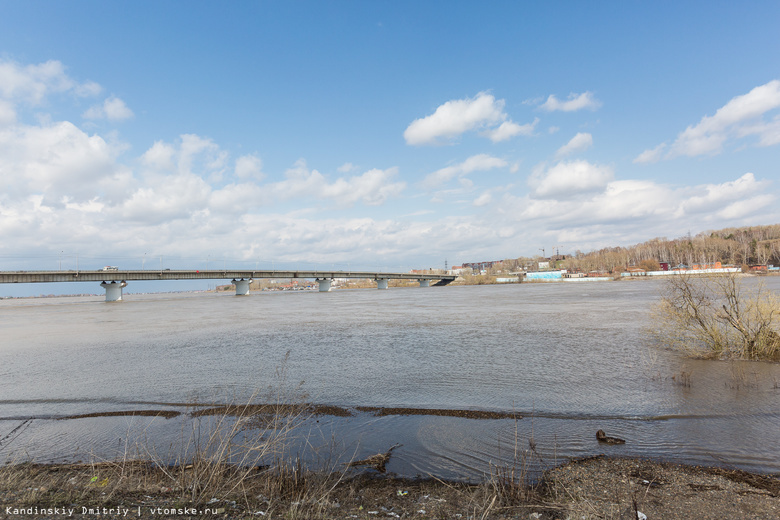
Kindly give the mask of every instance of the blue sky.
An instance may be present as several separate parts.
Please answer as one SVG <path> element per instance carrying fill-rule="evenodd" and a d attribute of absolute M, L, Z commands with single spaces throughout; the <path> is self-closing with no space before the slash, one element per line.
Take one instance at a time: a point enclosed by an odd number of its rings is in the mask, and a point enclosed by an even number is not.
<path fill-rule="evenodd" d="M 205 261 L 263 267 L 406 269 L 533 255 L 555 246 L 566 253 L 734 226 L 776 223 L 780 149 L 780 5 L 776 2 L 487 2 L 74 2 L 0 1 L 0 270 L 49 269 L 112 265 L 136 269 L 162 256 L 168 267 L 205 268 Z"/>

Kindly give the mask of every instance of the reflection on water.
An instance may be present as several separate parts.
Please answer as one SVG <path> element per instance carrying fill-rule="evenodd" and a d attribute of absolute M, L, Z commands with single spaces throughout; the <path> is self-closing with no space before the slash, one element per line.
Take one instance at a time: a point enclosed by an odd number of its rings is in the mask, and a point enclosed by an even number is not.
<path fill-rule="evenodd" d="M 174 439 L 187 419 L 111 418 L 55 421 L 66 415 L 133 409 L 183 409 L 182 403 L 247 400 L 271 387 L 305 391 L 313 402 L 351 407 L 366 406 L 473 409 L 520 412 L 524 420 L 477 420 L 447 417 L 377 417 L 361 412 L 350 418 L 321 418 L 314 425 L 326 443 L 335 434 L 347 452 L 379 452 L 400 441 L 405 447 L 395 453 L 389 469 L 407 475 L 432 473 L 453 478 L 481 475 L 491 463 L 511 457 L 516 443 L 525 450 L 531 435 L 544 462 L 604 452 L 664 458 L 704 464 L 729 464 L 750 469 L 780 472 L 780 364 L 691 361 L 668 351 L 647 347 L 641 331 L 663 282 L 650 280 L 584 284 L 546 284 L 292 293 L 256 293 L 247 298 L 223 294 L 129 295 L 123 303 L 107 304 L 97 297 L 0 301 L 0 458 L 23 451 L 42 460 L 77 457 L 78 450 L 98 450 L 108 457 L 129 431 L 140 429 L 160 442 Z M 628 440 L 627 445 L 604 448 L 594 441 L 598 428 Z M 768 286 L 780 290 L 780 278 L 767 278 Z M 25 418 L 34 419 L 11 435 Z"/>

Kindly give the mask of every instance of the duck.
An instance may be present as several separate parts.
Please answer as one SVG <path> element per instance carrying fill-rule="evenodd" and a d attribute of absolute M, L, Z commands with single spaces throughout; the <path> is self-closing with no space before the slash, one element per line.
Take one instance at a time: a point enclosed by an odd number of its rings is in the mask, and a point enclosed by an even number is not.
<path fill-rule="evenodd" d="M 596 434 L 597 441 L 609 444 L 625 444 L 626 440 L 618 438 L 606 436 L 605 432 L 602 430 L 598 430 Z"/>

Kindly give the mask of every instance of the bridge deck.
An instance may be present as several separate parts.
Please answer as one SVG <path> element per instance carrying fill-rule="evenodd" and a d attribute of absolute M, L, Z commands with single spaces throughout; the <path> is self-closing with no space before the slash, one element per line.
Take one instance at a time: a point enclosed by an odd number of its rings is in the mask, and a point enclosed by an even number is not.
<path fill-rule="evenodd" d="M 265 278 L 288 279 L 331 279 L 338 278 L 361 279 L 398 279 L 438 281 L 437 285 L 445 285 L 457 278 L 453 275 L 407 273 L 376 272 L 332 271 L 253 270 L 165 270 L 110 270 L 84 271 L 0 271 L 0 283 L 38 283 L 61 282 L 98 282 L 155 280 L 232 279 L 254 279 Z"/>

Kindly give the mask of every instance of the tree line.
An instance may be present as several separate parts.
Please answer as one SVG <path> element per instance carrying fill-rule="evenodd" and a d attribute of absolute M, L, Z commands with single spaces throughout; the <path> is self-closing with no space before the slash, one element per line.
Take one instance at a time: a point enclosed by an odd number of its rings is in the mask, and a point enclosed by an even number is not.
<path fill-rule="evenodd" d="M 681 264 L 689 266 L 720 262 L 724 265 L 746 266 L 753 265 L 780 265 L 780 223 L 771 225 L 731 228 L 702 232 L 694 236 L 690 234 L 675 239 L 655 238 L 635 245 L 624 247 L 609 247 L 586 253 L 578 251 L 572 256 L 558 255 L 551 258 L 550 268 L 562 268 L 587 272 L 595 271 L 608 273 L 622 271 L 631 266 L 638 266 L 650 270 L 659 269 L 659 262 L 666 262 L 673 266 Z M 523 257 L 496 262 L 486 271 L 490 274 L 525 269 L 533 270 L 542 258 L 538 257 Z"/>

